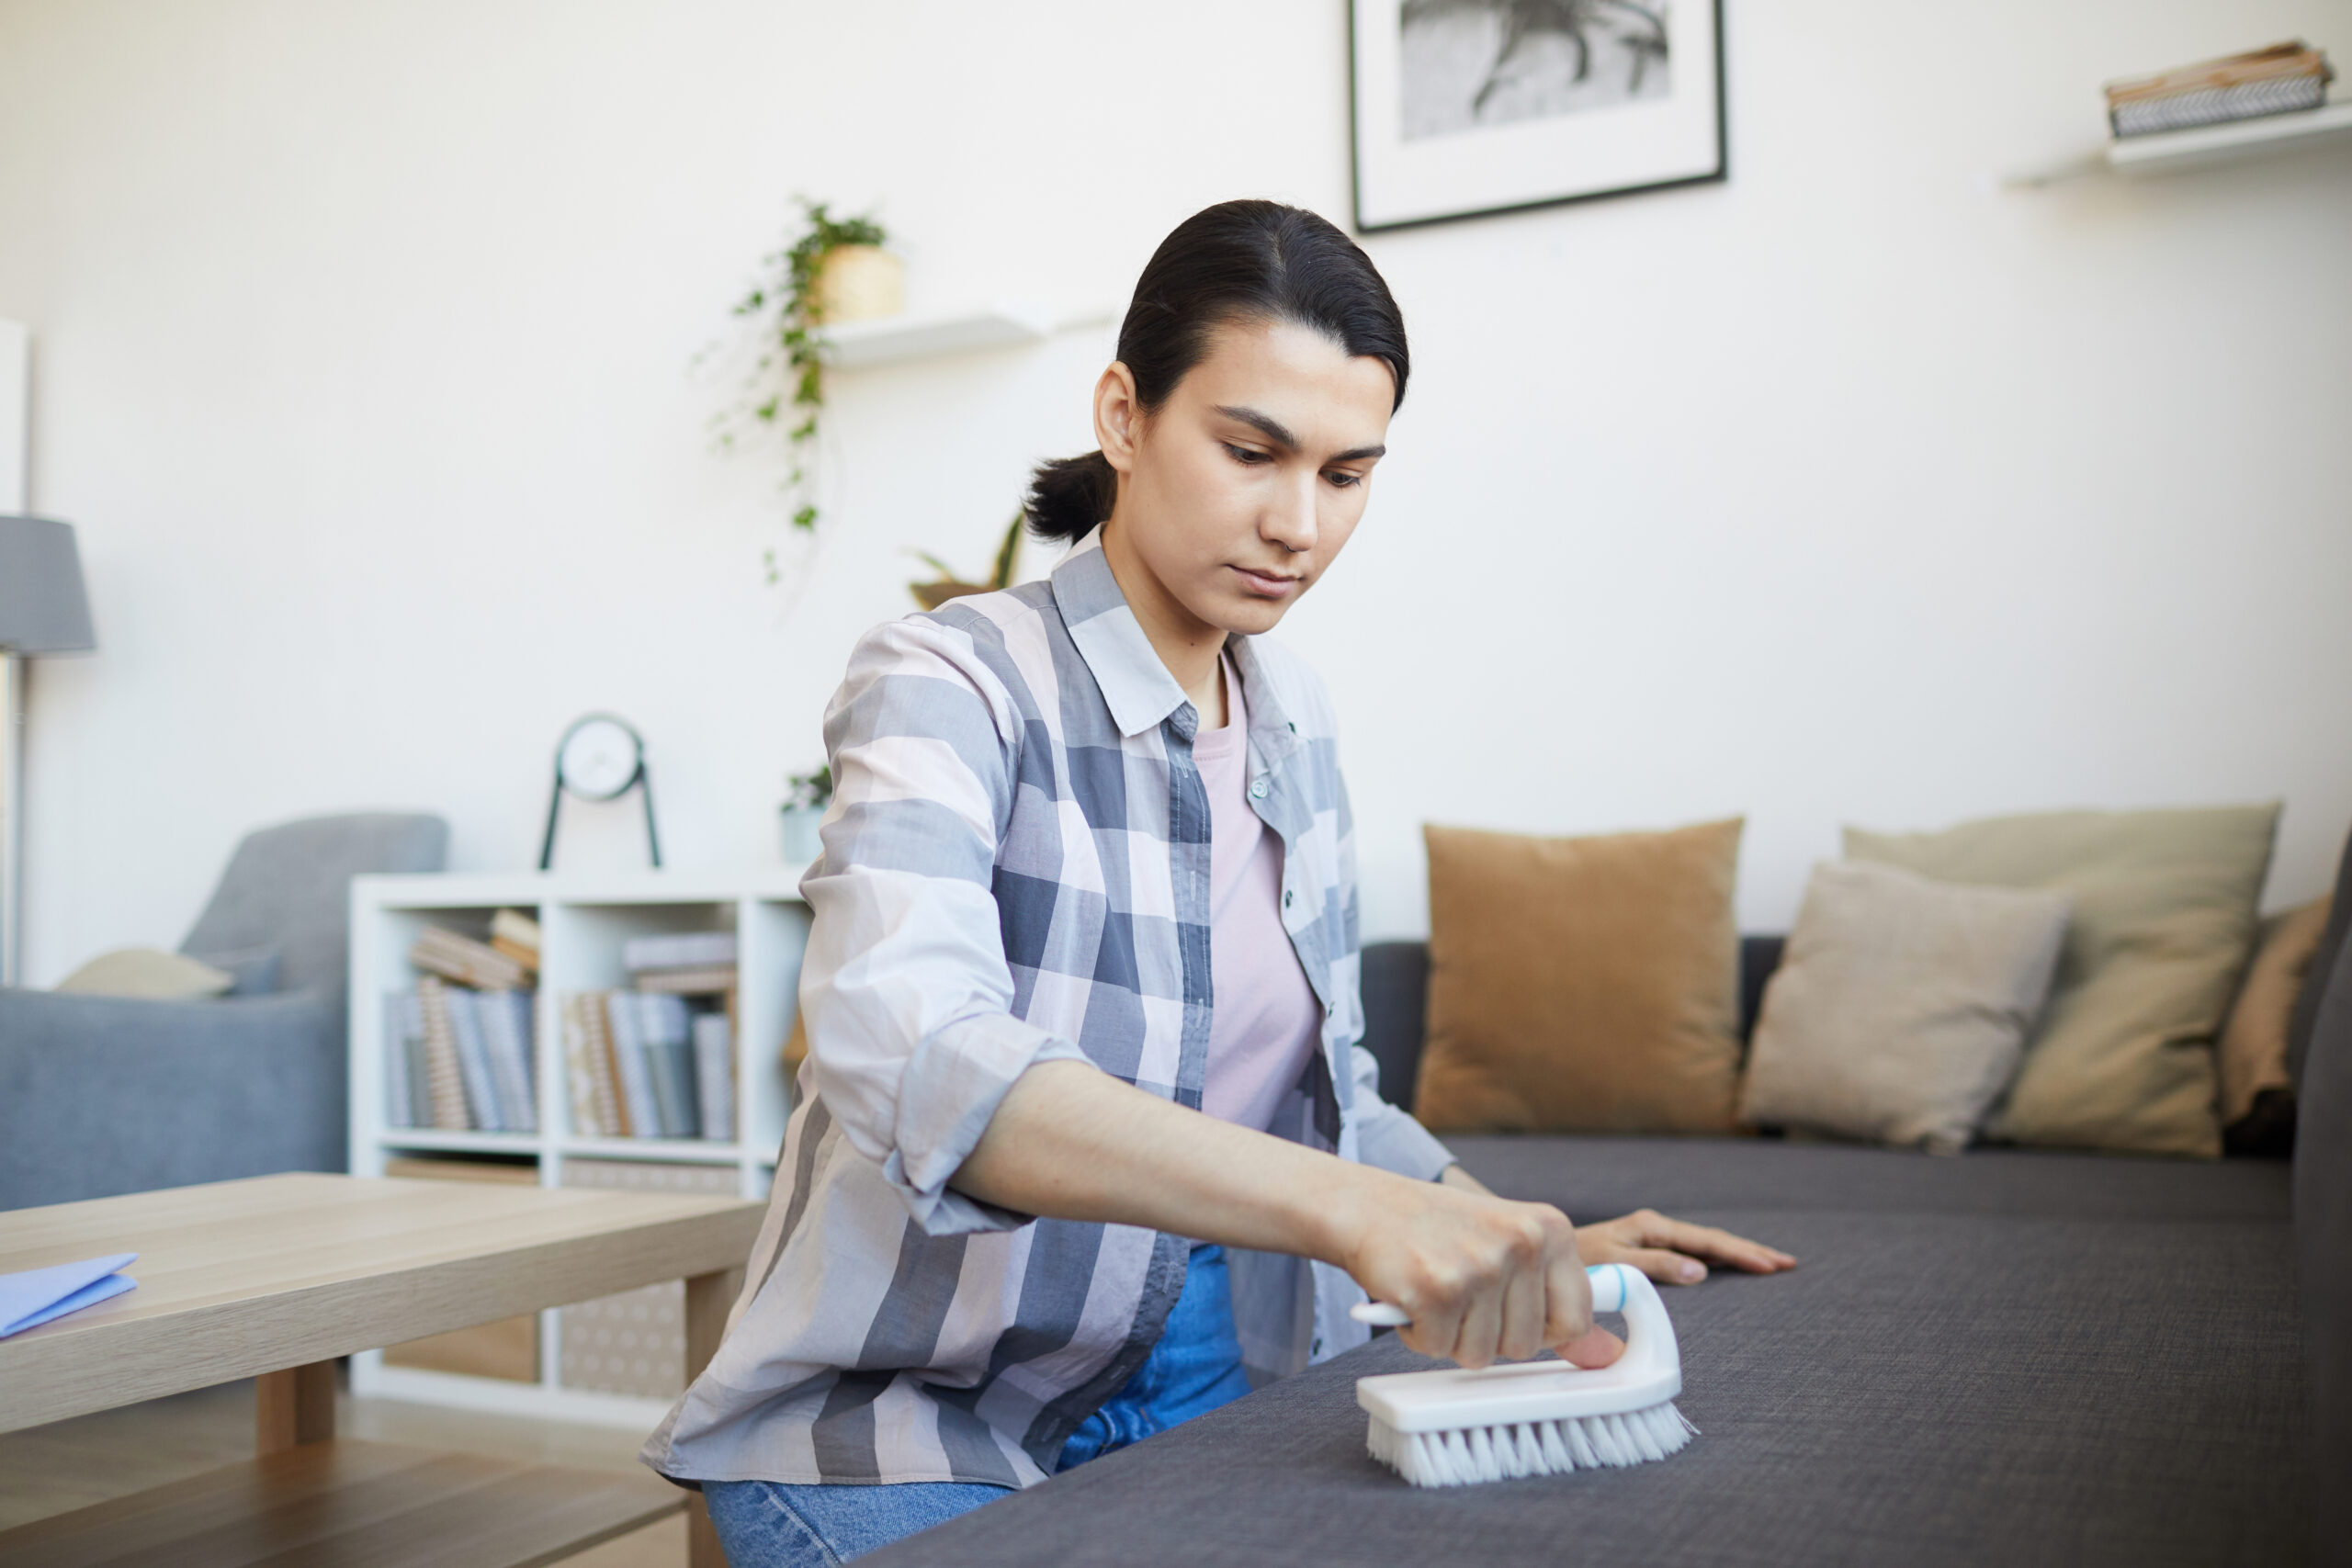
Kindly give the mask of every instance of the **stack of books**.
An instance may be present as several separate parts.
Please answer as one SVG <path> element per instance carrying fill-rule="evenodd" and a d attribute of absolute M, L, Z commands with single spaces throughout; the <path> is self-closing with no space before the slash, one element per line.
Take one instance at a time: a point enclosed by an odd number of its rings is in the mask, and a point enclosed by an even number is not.
<path fill-rule="evenodd" d="M 732 1042 L 738 947 L 732 932 L 645 935 L 624 943 L 623 963 L 633 983 L 632 988 L 566 993 L 560 1005 L 571 1125 L 581 1135 L 735 1141 L 737 1117 Z"/>
<path fill-rule="evenodd" d="M 732 991 L 737 985 L 738 940 L 732 931 L 652 934 L 631 939 L 624 944 L 622 961 L 637 989 L 686 996 L 719 996 Z"/>
<path fill-rule="evenodd" d="M 408 955 L 413 965 L 423 972 L 414 988 L 392 993 L 386 1000 L 386 1121 L 389 1125 L 460 1131 L 533 1133 L 537 1129 L 533 982 L 537 969 L 537 930 L 534 921 L 512 911 L 499 911 L 488 943 L 438 926 L 424 927 Z"/>
<path fill-rule="evenodd" d="M 2262 50 L 2182 67 L 2149 78 L 2108 84 L 2105 88 L 2113 134 L 2119 139 L 2322 107 L 2334 74 L 2324 54 L 2298 39 Z"/>

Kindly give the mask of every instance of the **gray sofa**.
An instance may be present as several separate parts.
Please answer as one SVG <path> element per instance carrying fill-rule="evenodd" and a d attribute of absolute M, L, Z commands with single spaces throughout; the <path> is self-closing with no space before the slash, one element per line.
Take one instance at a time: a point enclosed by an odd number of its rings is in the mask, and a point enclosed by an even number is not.
<path fill-rule="evenodd" d="M 346 1168 L 348 893 L 351 877 L 365 873 L 439 871 L 445 862 L 447 825 L 433 816 L 376 814 L 309 818 L 252 832 L 241 843 L 181 951 L 235 970 L 238 994 L 184 1003 L 19 989 L 0 990 L 0 1210 L 293 1169 Z"/>
<path fill-rule="evenodd" d="M 1498 1190 L 1598 1219 L 1645 1205 L 1758 1236 L 1800 1256 L 1801 1268 L 1776 1279 L 1726 1275 L 1667 1293 L 1684 1354 L 1683 1410 L 1703 1435 L 1679 1456 L 1637 1468 L 1422 1493 L 1366 1457 L 1355 1379 L 1427 1365 L 1389 1336 L 1204 1417 L 872 1556 L 876 1568 L 1058 1562 L 1283 1565 L 1508 1563 L 1753 1564 L 2352 1564 L 2352 957 L 2340 925 L 2311 983 L 2296 1159 L 2206 1163 L 1987 1148 L 1956 1157 L 1753 1139 L 1481 1137 L 1450 1139 L 1467 1168 Z M 1365 1004 L 1386 1088 L 1402 1099 L 1419 1038 L 1418 944 L 1385 944 L 1366 952 Z M 1748 943 L 1750 1006 L 1776 951 Z M 2347 848 L 2337 908 L 2352 907 L 2352 848 Z"/>

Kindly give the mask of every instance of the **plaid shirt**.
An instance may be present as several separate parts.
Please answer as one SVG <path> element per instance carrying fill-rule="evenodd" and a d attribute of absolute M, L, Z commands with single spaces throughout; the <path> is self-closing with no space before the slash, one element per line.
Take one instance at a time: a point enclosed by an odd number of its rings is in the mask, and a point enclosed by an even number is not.
<path fill-rule="evenodd" d="M 1076 546 L 1045 582 L 977 597 L 877 627 L 860 640 L 824 723 L 836 793 L 821 829 L 825 852 L 800 886 L 815 915 L 799 987 L 810 1045 L 768 1211 L 721 1348 L 647 1443 L 646 1462 L 674 1479 L 827 1483 L 965 1482 L 1027 1486 L 1050 1473 L 1069 1431 L 1127 1382 L 1148 1356 L 1185 1280 L 1188 1239 L 1133 1226 L 1033 1218 L 980 1202 L 948 1185 L 1017 1077 L 1038 1061 L 1082 1060 L 1145 1090 L 1198 1109 L 1211 1025 L 1209 802 L 1191 752 L 1199 716 L 1148 643 L 1111 572 L 1096 533 Z M 1374 1060 L 1361 1046 L 1356 892 L 1350 818 L 1326 694 L 1306 666 L 1263 638 L 1232 639 L 1247 702 L 1250 801 L 1283 842 L 1282 919 L 1325 1013 L 1320 1049 L 1276 1113 L 1275 1134 L 1425 1179 L 1451 1163 L 1444 1146 L 1376 1093 Z M 1345 1314 L 1363 1293 L 1341 1269 L 1230 1248 L 1238 1334 L 1255 1382 L 1363 1343 L 1368 1332 Z"/>

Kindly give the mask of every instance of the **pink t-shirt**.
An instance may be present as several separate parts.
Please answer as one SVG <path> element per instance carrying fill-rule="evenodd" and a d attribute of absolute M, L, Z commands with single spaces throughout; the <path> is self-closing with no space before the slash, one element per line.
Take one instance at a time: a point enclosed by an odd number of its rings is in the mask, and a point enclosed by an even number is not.
<path fill-rule="evenodd" d="M 1282 840 L 1259 818 L 1248 795 L 1247 717 L 1240 683 L 1228 660 L 1223 661 L 1228 722 L 1220 729 L 1197 731 L 1193 750 L 1209 801 L 1212 834 L 1210 901 L 1213 1012 L 1202 1108 L 1208 1114 L 1263 1132 L 1283 1095 L 1297 1083 L 1317 1044 L 1322 1011 L 1281 919 Z"/>

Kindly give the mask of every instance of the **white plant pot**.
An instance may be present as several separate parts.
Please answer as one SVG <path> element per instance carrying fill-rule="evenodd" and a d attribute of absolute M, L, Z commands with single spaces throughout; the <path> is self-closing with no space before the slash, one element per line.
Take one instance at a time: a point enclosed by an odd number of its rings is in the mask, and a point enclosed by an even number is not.
<path fill-rule="evenodd" d="M 825 814 L 822 807 L 787 807 L 781 809 L 783 855 L 787 865 L 801 866 L 813 863 L 822 852 L 819 828 Z"/>
<path fill-rule="evenodd" d="M 905 288 L 904 263 L 899 257 L 876 245 L 847 245 L 830 252 L 818 274 L 814 292 L 822 321 L 835 323 L 892 316 L 903 311 Z"/>

